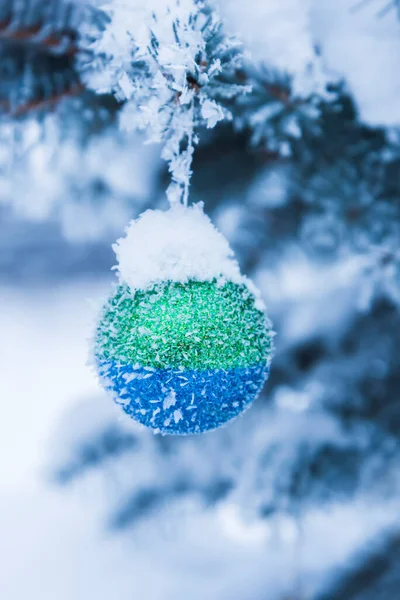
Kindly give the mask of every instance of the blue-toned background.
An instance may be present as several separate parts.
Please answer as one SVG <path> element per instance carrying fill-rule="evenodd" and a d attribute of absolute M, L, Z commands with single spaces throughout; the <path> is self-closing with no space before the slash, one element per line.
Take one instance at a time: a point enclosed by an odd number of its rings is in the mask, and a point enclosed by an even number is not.
<path fill-rule="evenodd" d="M 10 32 L 5 19 L 13 9 L 28 18 L 60 19 L 40 13 L 45 4 L 0 2 L 0 596 L 1 600 L 398 600 L 400 561 L 399 541 L 400 329 L 399 199 L 400 195 L 399 77 L 400 25 L 397 3 L 300 0 L 260 1 L 219 0 L 227 24 L 254 54 L 253 91 L 233 109 L 232 120 L 202 131 L 193 164 L 191 201 L 205 201 L 205 210 L 232 245 L 243 272 L 252 277 L 260 288 L 276 332 L 276 352 L 267 386 L 252 408 L 228 427 L 200 436 L 174 437 L 156 436 L 132 422 L 101 389 L 90 363 L 88 347 L 100 309 L 109 293 L 115 259 L 111 246 L 131 219 L 147 208 L 166 208 L 165 190 L 170 179 L 158 144 L 145 144 L 146 137 L 117 128 L 122 100 L 75 86 L 81 75 L 73 50 L 48 57 L 48 44 Z M 128 50 L 122 35 L 110 51 L 119 59 Z M 122 12 L 116 29 L 135 25 Z M 84 36 L 84 21 L 73 26 Z M 132 10 L 145 4 L 135 0 Z"/>

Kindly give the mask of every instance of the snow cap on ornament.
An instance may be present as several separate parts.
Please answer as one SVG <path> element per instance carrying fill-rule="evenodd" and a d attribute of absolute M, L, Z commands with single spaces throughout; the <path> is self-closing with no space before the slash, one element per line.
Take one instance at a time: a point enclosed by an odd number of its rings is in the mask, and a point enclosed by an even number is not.
<path fill-rule="evenodd" d="M 129 416 L 144 425 L 164 434 L 186 434 L 199 433 L 214 429 L 236 417 L 248 407 L 258 394 L 268 376 L 272 349 L 272 333 L 259 292 L 251 282 L 242 275 L 227 241 L 215 228 L 199 204 L 188 207 L 176 205 L 167 211 L 149 210 L 128 225 L 125 237 L 118 240 L 114 247 L 118 261 L 117 267 L 119 284 L 105 306 L 95 337 L 95 363 L 102 383 Z"/>

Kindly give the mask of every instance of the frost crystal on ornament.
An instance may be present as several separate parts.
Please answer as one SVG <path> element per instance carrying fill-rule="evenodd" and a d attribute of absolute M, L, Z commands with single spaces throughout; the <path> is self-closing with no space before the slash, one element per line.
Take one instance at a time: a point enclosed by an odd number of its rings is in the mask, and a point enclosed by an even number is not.
<path fill-rule="evenodd" d="M 262 387 L 268 375 L 272 346 L 272 332 L 261 301 L 253 285 L 241 275 L 228 244 L 197 205 L 189 208 L 177 206 L 166 212 L 148 211 L 128 227 L 126 237 L 118 241 L 115 247 L 118 259 L 119 285 L 107 303 L 96 332 L 95 355 L 97 369 L 104 386 L 111 391 L 126 413 L 142 424 L 164 433 L 175 434 L 199 433 L 216 428 L 234 418 L 249 406 Z"/>

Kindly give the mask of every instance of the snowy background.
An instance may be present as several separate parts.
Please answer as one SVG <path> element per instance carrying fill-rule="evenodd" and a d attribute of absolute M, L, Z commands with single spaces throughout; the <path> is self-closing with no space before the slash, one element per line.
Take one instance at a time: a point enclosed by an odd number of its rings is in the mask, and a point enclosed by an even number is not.
<path fill-rule="evenodd" d="M 187 112 L 172 113 L 176 104 L 156 79 L 151 61 L 147 78 L 135 79 L 133 42 L 143 41 L 149 3 L 113 1 L 109 21 L 76 69 L 87 89 L 78 96 L 64 99 L 51 111 L 19 113 L 40 74 L 52 88 L 51 73 L 61 67 L 42 56 L 25 55 L 19 45 L 1 46 L 0 106 L 11 97 L 18 111 L 5 112 L 0 121 L 0 412 L 0 598 L 7 600 L 109 600 L 265 600 L 398 600 L 393 582 L 375 593 L 368 572 L 369 557 L 381 546 L 383 556 L 398 533 L 400 507 L 399 450 L 400 236 L 399 227 L 400 167 L 400 24 L 398 3 L 306 0 L 220 0 L 219 9 L 227 30 L 244 43 L 245 71 L 255 91 L 235 106 L 220 101 L 218 82 L 203 87 L 198 106 L 189 97 Z M 124 417 L 100 387 L 88 361 L 88 347 L 98 312 L 109 292 L 115 260 L 111 245 L 131 220 L 147 208 L 167 208 L 166 187 L 171 200 L 190 189 L 190 201 L 203 201 L 207 212 L 235 250 L 241 267 L 259 286 L 278 335 L 271 379 L 253 408 L 226 429 L 199 437 L 171 441 L 140 429 Z M 366 563 L 367 574 L 346 597 L 340 593 L 340 582 Z M 195 126 L 201 137 L 180 154 L 180 142 Z M 168 3 L 174 18 L 177 3 L 152 0 L 151 7 L 162 16 Z M 174 84 L 190 94 L 194 84 L 175 76 Z M 171 43 L 162 26 L 155 30 L 161 45 Z M 173 57 L 188 69 L 190 51 Z M 0 11 L 18 10 L 18 4 L 2 0 Z M 37 61 L 31 69 L 20 69 L 20 51 L 24 61 Z M 166 114 L 177 120 L 164 132 Z M 138 117 L 142 103 L 153 111 Z M 133 92 L 138 81 L 142 82 L 139 99 Z M 71 78 L 62 65 L 62 77 Z"/>

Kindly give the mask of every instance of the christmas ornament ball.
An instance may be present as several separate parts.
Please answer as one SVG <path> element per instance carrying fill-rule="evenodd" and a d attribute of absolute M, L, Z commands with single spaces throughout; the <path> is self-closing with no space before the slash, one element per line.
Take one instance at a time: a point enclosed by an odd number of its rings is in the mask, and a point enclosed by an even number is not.
<path fill-rule="evenodd" d="M 254 306 L 254 298 L 243 284 L 189 281 L 185 284 L 170 282 L 157 286 L 150 290 L 131 293 L 128 287 L 120 286 L 108 303 L 96 336 L 96 360 L 100 377 L 115 395 L 126 413 L 141 423 L 165 433 L 180 434 L 198 433 L 213 429 L 234 418 L 246 408 L 257 395 L 268 374 L 271 337 L 264 315 Z"/>
<path fill-rule="evenodd" d="M 256 291 L 248 280 L 241 276 L 226 241 L 199 209 L 194 208 L 155 215 L 161 211 L 148 211 L 149 232 L 142 221 L 134 225 L 135 236 L 126 236 L 140 247 L 142 234 L 148 240 L 148 232 L 163 246 L 139 251 L 124 239 L 116 249 L 119 261 L 120 281 L 105 306 L 95 336 L 95 364 L 102 383 L 129 416 L 144 425 L 164 434 L 196 434 L 217 428 L 236 417 L 248 407 L 258 394 L 268 376 L 272 346 L 272 331 Z M 165 222 L 173 219 L 173 234 L 166 234 Z M 209 234 L 208 244 L 204 244 L 204 234 Z M 163 279 L 165 273 L 174 277 Z M 202 241 L 196 241 L 196 232 Z M 192 245 L 188 245 L 188 234 Z"/>

